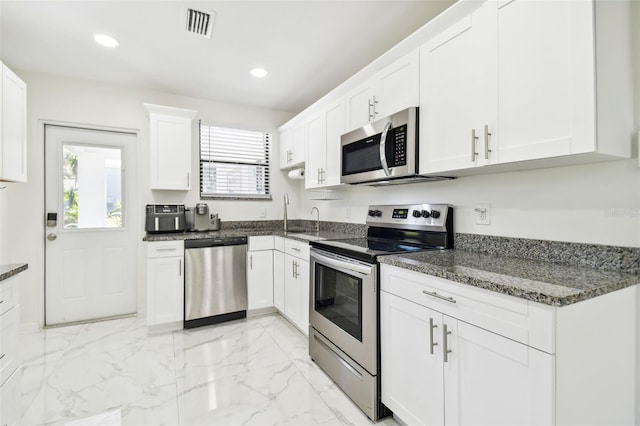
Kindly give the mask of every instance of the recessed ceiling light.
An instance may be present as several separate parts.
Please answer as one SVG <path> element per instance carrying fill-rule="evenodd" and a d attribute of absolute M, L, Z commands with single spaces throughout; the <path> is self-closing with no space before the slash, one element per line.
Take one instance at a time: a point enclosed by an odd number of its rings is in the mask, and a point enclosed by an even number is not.
<path fill-rule="evenodd" d="M 94 36 L 95 41 L 101 45 L 106 47 L 113 48 L 117 47 L 120 44 L 117 40 L 110 36 L 102 34 L 98 34 Z"/>
<path fill-rule="evenodd" d="M 265 77 L 268 73 L 265 69 L 261 68 L 255 68 L 250 71 L 251 75 L 257 78 L 261 78 Z"/>

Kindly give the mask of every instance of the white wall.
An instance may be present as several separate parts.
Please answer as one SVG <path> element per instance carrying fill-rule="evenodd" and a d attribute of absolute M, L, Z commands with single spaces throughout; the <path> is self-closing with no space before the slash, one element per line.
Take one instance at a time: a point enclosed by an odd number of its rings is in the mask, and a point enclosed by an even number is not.
<path fill-rule="evenodd" d="M 139 271 L 138 280 L 144 283 L 145 273 L 144 262 L 143 229 L 144 205 L 148 203 L 173 202 L 195 205 L 200 200 L 197 180 L 192 181 L 192 191 L 150 191 L 149 186 L 149 125 L 143 102 L 197 110 L 198 114 L 193 126 L 192 152 L 198 153 L 197 118 L 206 123 L 272 132 L 274 136 L 274 158 L 278 158 L 276 128 L 291 117 L 291 113 L 222 103 L 133 88 L 112 86 L 36 73 L 14 70 L 28 84 L 28 182 L 24 184 L 7 184 L 8 188 L 0 193 L 0 263 L 27 262 L 30 268 L 23 275 L 20 299 L 21 305 L 21 320 L 24 329 L 31 329 L 43 324 L 44 242 L 44 163 L 43 122 L 55 122 L 133 130 L 138 132 L 137 160 L 135 174 L 138 188 L 137 201 L 132 207 L 139 214 L 136 233 L 141 237 L 138 252 Z M 282 195 L 286 190 L 293 194 L 296 190 L 284 176 L 277 168 L 273 174 L 273 201 L 228 201 L 210 202 L 211 211 L 219 213 L 222 221 L 258 219 L 262 210 L 266 211 L 265 219 L 278 219 L 282 217 Z M 145 286 L 139 286 L 138 298 L 139 310 L 143 312 L 145 308 Z M 292 199 L 292 218 L 298 209 Z M 197 159 L 194 155 L 193 170 L 198 171 Z"/>

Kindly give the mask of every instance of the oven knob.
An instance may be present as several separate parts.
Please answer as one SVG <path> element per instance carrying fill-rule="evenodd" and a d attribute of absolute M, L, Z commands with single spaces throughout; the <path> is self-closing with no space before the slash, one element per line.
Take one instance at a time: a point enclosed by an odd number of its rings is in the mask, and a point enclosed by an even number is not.
<path fill-rule="evenodd" d="M 430 213 L 431 217 L 435 219 L 439 218 L 440 216 L 440 211 L 436 210 L 432 210 Z"/>
<path fill-rule="evenodd" d="M 422 216 L 422 214 L 420 210 L 414 210 L 413 213 L 412 212 L 414 218 L 418 218 Z"/>
<path fill-rule="evenodd" d="M 381 217 L 382 215 L 382 211 L 378 210 L 374 210 L 376 211 L 374 212 L 376 217 Z"/>
<path fill-rule="evenodd" d="M 428 210 L 422 210 L 422 213 L 421 214 L 423 218 L 429 218 L 430 216 L 430 214 Z"/>
<path fill-rule="evenodd" d="M 368 212 L 368 216 L 373 217 L 375 216 L 375 211 L 373 210 L 369 210 Z"/>

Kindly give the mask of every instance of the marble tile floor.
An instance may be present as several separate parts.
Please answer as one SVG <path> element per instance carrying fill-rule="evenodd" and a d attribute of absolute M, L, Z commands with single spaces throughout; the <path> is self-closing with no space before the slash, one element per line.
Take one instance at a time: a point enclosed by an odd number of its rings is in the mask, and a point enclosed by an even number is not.
<path fill-rule="evenodd" d="M 143 318 L 131 318 L 49 329 L 21 335 L 22 369 L 22 425 L 108 426 L 130 425 L 372 425 L 370 421 L 308 357 L 306 338 L 278 313 L 194 329 L 149 335 Z M 391 417 L 376 423 L 385 426 L 398 425 Z"/>

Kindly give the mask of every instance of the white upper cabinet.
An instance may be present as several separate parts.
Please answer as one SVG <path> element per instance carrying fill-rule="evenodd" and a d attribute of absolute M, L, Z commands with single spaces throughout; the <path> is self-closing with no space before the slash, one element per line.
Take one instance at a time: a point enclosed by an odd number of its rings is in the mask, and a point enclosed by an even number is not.
<path fill-rule="evenodd" d="M 420 55 L 421 84 L 420 93 L 420 173 L 435 172 L 463 169 L 486 163 L 484 152 L 485 142 L 483 132 L 485 124 L 489 126 L 493 137 L 496 120 L 496 96 L 497 88 L 495 34 L 495 4 L 487 2 L 470 16 L 466 17 L 440 34 L 422 47 Z"/>
<path fill-rule="evenodd" d="M 419 52 L 417 49 L 374 74 L 372 78 L 348 92 L 345 99 L 347 116 L 345 130 L 350 131 L 377 119 L 394 113 L 409 107 L 418 105 L 419 77 Z"/>
<path fill-rule="evenodd" d="M 147 104 L 143 104 L 150 115 L 150 189 L 165 190 L 189 190 L 192 177 L 191 165 L 192 139 L 192 119 L 197 115 L 197 111 Z"/>
<path fill-rule="evenodd" d="M 344 131 L 344 101 L 342 99 L 327 106 L 320 112 L 308 118 L 306 122 L 307 150 L 305 185 L 307 189 L 340 185 L 340 138 Z"/>
<path fill-rule="evenodd" d="M 425 44 L 421 50 L 420 137 L 420 173 L 425 174 L 461 170 L 475 167 L 565 156 L 566 163 L 579 162 L 580 158 L 571 154 L 589 154 L 597 159 L 629 157 L 633 124 L 629 34 L 629 2 L 624 2 L 563 1 L 553 2 L 518 0 L 488 0 L 468 16 L 450 26 Z"/>
<path fill-rule="evenodd" d="M 1 83 L 0 88 L 0 96 L 1 100 L 0 113 L 1 117 L 0 124 L 0 181 L 27 182 L 27 86 L 20 78 L 7 67 L 0 62 Z"/>
<path fill-rule="evenodd" d="M 290 169 L 304 165 L 305 159 L 305 147 L 306 143 L 305 130 L 305 124 L 304 120 L 300 120 L 292 126 L 285 129 L 281 129 L 279 133 L 279 139 L 280 149 L 279 151 L 280 169 Z"/>

